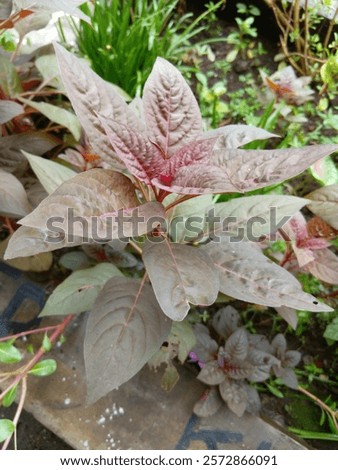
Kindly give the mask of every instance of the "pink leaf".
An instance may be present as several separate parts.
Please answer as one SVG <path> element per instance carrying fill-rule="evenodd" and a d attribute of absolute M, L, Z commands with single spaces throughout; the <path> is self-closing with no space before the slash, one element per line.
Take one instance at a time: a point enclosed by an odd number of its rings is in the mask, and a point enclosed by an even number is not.
<path fill-rule="evenodd" d="M 165 162 L 159 149 L 154 145 L 144 136 L 127 125 L 123 125 L 112 119 L 98 116 L 112 147 L 129 171 L 140 180 L 147 184 L 151 184 L 151 179 L 160 173 L 164 167 Z"/>
<path fill-rule="evenodd" d="M 328 249 L 323 249 L 321 250 L 317 250 L 313 252 L 314 260 L 306 265 L 304 269 L 319 279 L 323 281 L 333 285 L 338 284 L 338 258 L 333 252 Z"/>
<path fill-rule="evenodd" d="M 202 134 L 202 120 L 198 104 L 190 88 L 178 70 L 163 58 L 157 58 L 153 69 L 145 85 L 143 95 L 144 111 L 146 123 L 149 130 L 149 138 L 161 148 L 165 155 L 170 157 L 182 146 Z"/>
<path fill-rule="evenodd" d="M 183 194 L 201 194 L 210 193 L 243 192 L 275 184 L 297 175 L 303 171 L 317 160 L 337 150 L 338 145 L 326 145 L 310 146 L 301 148 L 270 150 L 246 150 L 219 148 L 219 140 L 209 159 L 203 158 L 202 162 L 192 163 L 187 166 L 179 168 L 170 186 L 166 186 L 157 180 L 152 182 L 157 186 L 168 191 Z"/>

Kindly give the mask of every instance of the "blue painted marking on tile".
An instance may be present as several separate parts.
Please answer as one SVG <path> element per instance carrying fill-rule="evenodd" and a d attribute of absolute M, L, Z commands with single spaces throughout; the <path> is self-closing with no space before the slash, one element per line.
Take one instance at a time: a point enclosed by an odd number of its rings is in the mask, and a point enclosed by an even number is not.
<path fill-rule="evenodd" d="M 0 271 L 7 275 L 8 276 L 16 280 L 17 279 L 22 275 L 22 272 L 19 270 L 4 263 L 0 263 Z"/>
<path fill-rule="evenodd" d="M 267 441 L 263 441 L 258 445 L 257 450 L 268 450 L 272 449 L 272 443 Z"/>
<path fill-rule="evenodd" d="M 18 333 L 29 329 L 36 326 L 40 323 L 41 319 L 35 318 L 27 322 L 16 322 L 12 320 L 16 312 L 25 299 L 29 299 L 36 303 L 40 310 L 42 309 L 45 303 L 45 299 L 46 295 L 43 289 L 39 286 L 29 281 L 27 281 L 19 286 L 13 297 L 3 312 L 0 312 L 0 337 L 6 336 L 12 333 Z M 4 273 L 9 277 L 16 280 L 22 276 L 22 272 L 16 269 L 2 263 L 0 263 L 0 271 Z"/>
<path fill-rule="evenodd" d="M 198 416 L 193 415 L 188 422 L 182 436 L 176 446 L 176 450 L 182 450 L 187 449 L 192 441 L 201 441 L 205 443 L 208 450 L 217 450 L 218 448 L 217 444 L 232 443 L 239 443 L 243 442 L 243 434 L 238 432 L 234 432 L 226 430 L 209 430 L 205 429 L 197 430 L 194 429 L 198 421 Z"/>

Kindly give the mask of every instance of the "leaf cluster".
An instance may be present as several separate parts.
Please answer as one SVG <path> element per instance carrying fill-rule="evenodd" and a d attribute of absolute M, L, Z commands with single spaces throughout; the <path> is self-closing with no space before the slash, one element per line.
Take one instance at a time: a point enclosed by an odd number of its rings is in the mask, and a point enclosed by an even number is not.
<path fill-rule="evenodd" d="M 301 356 L 298 351 L 287 350 L 286 338 L 281 334 L 277 334 L 270 344 L 264 335 L 251 334 L 244 328 L 240 326 L 240 316 L 233 307 L 229 306 L 219 310 L 212 319 L 212 327 L 219 339 L 218 343 L 209 336 L 209 331 L 205 326 L 200 324 L 195 328 L 196 344 L 190 356 L 200 365 L 201 370 L 197 378 L 211 387 L 196 404 L 194 410 L 197 415 L 203 417 L 209 416 L 217 412 L 224 402 L 238 416 L 242 416 L 245 411 L 256 413 L 260 410 L 260 401 L 258 393 L 252 384 L 266 380 L 272 375 L 280 378 L 284 384 L 293 389 L 297 389 L 298 383 L 296 375 L 293 369 L 300 360 Z"/>

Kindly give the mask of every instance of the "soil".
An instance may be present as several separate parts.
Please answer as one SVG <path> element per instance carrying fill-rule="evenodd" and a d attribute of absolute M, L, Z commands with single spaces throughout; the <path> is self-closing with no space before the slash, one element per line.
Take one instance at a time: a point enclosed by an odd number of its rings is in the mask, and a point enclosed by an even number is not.
<path fill-rule="evenodd" d="M 310 401 L 304 398 L 298 393 L 286 391 L 284 398 L 278 398 L 269 393 L 262 393 L 263 413 L 286 431 L 289 426 L 316 431 L 329 432 L 327 426 L 319 426 L 321 410 Z M 272 71 L 276 70 L 276 64 L 274 58 L 278 51 L 278 32 L 273 15 L 263 2 L 251 0 L 249 4 L 256 4 L 261 9 L 261 15 L 254 24 L 258 27 L 259 38 L 266 52 L 253 61 L 239 56 L 233 64 L 232 70 L 227 75 L 228 88 L 230 92 L 240 89 L 243 85 L 239 77 L 250 71 L 257 77 L 259 76 L 258 67 L 266 66 Z M 338 366 L 334 346 L 329 347 L 323 337 L 323 326 L 318 318 L 314 315 L 310 325 L 307 329 L 306 341 L 302 341 L 300 337 L 293 336 L 295 344 L 291 346 L 302 351 L 304 362 L 314 362 L 317 367 L 321 367 L 333 377 L 338 376 Z M 65 450 L 71 449 L 67 444 L 45 428 L 28 413 L 23 411 L 18 428 L 18 448 L 28 450 L 42 449 Z M 213 35 L 223 37 L 235 30 L 233 18 L 236 12 L 235 6 L 237 2 L 228 0 L 225 8 L 219 15 L 217 24 L 213 26 Z M 324 382 L 312 384 L 312 392 L 324 400 L 329 395 L 338 397 L 338 388 L 325 384 L 325 377 Z M 253 327 L 260 328 L 259 333 L 270 333 L 274 322 L 270 312 L 263 313 L 259 317 L 259 322 L 253 318 Z M 222 43 L 211 45 L 216 57 L 215 63 L 225 59 L 232 46 Z M 204 0 L 187 0 L 187 9 L 197 14 L 203 11 Z M 319 449 L 336 449 L 338 444 L 326 441 L 310 441 L 313 447 Z M 5 409 L 1 408 L 0 417 L 12 418 L 15 412 L 14 408 Z M 202 71 L 207 72 L 212 66 L 208 59 L 202 58 Z M 297 185 L 305 184 L 306 190 L 304 194 L 309 191 L 306 186 L 307 182 L 301 179 L 296 181 Z M 218 81 L 223 77 L 216 76 L 211 80 Z M 56 281 L 53 276 L 51 284 Z M 241 309 L 241 304 L 235 305 Z"/>

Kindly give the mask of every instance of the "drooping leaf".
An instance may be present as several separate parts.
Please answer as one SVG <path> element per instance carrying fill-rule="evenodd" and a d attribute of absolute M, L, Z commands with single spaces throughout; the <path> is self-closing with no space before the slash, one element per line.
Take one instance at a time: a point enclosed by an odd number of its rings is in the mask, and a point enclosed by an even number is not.
<path fill-rule="evenodd" d="M 280 307 L 275 307 L 275 309 L 280 316 L 294 329 L 296 329 L 298 321 L 298 319 L 297 314 L 295 309 L 288 307 L 282 306 Z"/>
<path fill-rule="evenodd" d="M 198 104 L 190 88 L 178 70 L 163 58 L 157 58 L 153 69 L 145 84 L 143 93 L 144 113 L 150 139 L 156 143 L 158 147 L 162 149 L 163 153 L 171 157 L 176 150 L 202 133 L 202 120 Z"/>
<path fill-rule="evenodd" d="M 237 330 L 240 321 L 240 317 L 238 312 L 235 308 L 231 306 L 227 306 L 218 310 L 212 319 L 212 325 L 215 330 L 222 338 L 227 339 Z"/>
<path fill-rule="evenodd" d="M 88 65 L 68 52 L 59 45 L 55 45 L 56 55 L 58 60 L 61 77 L 74 110 L 96 154 L 112 166 L 118 169 L 123 169 L 124 166 L 114 152 L 106 135 L 103 129 L 98 115 L 101 115 L 101 119 L 106 117 L 117 122 L 122 125 L 127 125 L 136 130 L 142 130 L 143 126 L 137 117 L 111 85 L 103 80 L 90 69 Z"/>
<path fill-rule="evenodd" d="M 13 267 L 18 269 L 22 271 L 41 272 L 48 271 L 51 267 L 53 263 L 53 257 L 51 253 L 39 253 L 33 256 L 28 256 L 18 257 L 12 260 L 7 260 L 6 263 Z M 4 254 L 7 248 L 12 236 L 11 236 L 6 239 L 0 242 L 0 259 L 4 259 Z"/>
<path fill-rule="evenodd" d="M 231 242 L 223 239 L 218 243 L 209 243 L 203 248 L 212 259 L 220 276 L 220 291 L 225 294 L 241 300 L 274 307 L 287 306 L 292 308 L 313 311 L 333 311 L 330 307 L 317 301 L 314 297 L 302 291 L 301 285 L 293 275 L 267 258 L 249 242 Z"/>
<path fill-rule="evenodd" d="M 107 226 L 107 220 L 100 219 L 103 214 L 113 213 L 125 208 L 134 208 L 137 204 L 133 183 L 125 176 L 112 170 L 94 169 L 75 176 L 66 181 L 57 188 L 55 192 L 42 201 L 40 205 L 31 213 L 19 222 L 23 225 L 44 230 L 48 229 L 68 235 L 66 242 L 72 244 L 74 236 L 78 236 L 88 240 L 110 238 L 109 230 L 104 230 Z"/>
<path fill-rule="evenodd" d="M 158 304 L 150 286 L 138 280 L 114 277 L 108 281 L 99 295 L 94 306 L 93 311 L 88 320 L 84 345 L 84 352 L 87 381 L 87 393 L 89 402 L 94 402 L 112 390 L 118 387 L 135 375 L 160 347 L 170 332 L 171 323 L 164 315 Z"/>
<path fill-rule="evenodd" d="M 154 243 L 148 243 L 143 250 L 143 260 L 157 299 L 163 310 L 166 315 L 173 320 L 180 321 L 184 319 L 190 308 L 189 302 L 195 305 L 210 305 L 216 300 L 219 287 L 219 279 L 208 257 L 198 249 L 190 246 L 171 243 L 165 240 L 165 241 Z"/>
<path fill-rule="evenodd" d="M 20 151 L 23 150 L 36 155 L 42 155 L 53 148 L 61 142 L 58 139 L 52 136 L 42 132 L 27 132 L 19 134 L 2 137 L 0 137 L 0 164 L 2 169 L 9 172 L 23 173 L 27 167 L 27 160 Z"/>
<path fill-rule="evenodd" d="M 7 100 L 1 100 L 0 103 L 0 125 L 4 124 L 9 121 L 16 117 L 24 112 L 24 108 L 19 104 L 13 101 Z"/>
<path fill-rule="evenodd" d="M 319 279 L 327 283 L 335 285 L 338 284 L 338 258 L 330 249 L 324 248 L 325 249 L 316 250 L 312 252 L 313 256 L 313 260 L 304 266 L 303 269 L 309 272 L 314 276 Z"/>
<path fill-rule="evenodd" d="M 2 363 L 9 364 L 13 364 L 21 361 L 23 357 L 20 351 L 13 345 L 8 342 L 3 342 L 1 343 L 0 344 L 0 362 Z"/>
<path fill-rule="evenodd" d="M 329 224 L 337 230 L 338 230 L 338 184 L 333 184 L 335 185 L 326 186 L 314 191 L 305 197 L 313 201 L 306 206 L 315 214 L 319 216 Z"/>
<path fill-rule="evenodd" d="M 217 387 L 211 387 L 205 391 L 200 399 L 198 400 L 193 409 L 193 411 L 197 416 L 202 418 L 211 416 L 215 414 L 219 410 L 223 404 L 223 402 L 221 398 Z"/>
<path fill-rule="evenodd" d="M 248 403 L 248 399 L 245 387 L 241 386 L 245 383 L 244 382 L 236 381 L 230 380 L 232 379 L 225 378 L 221 385 L 220 383 L 219 389 L 221 396 L 228 406 L 230 410 L 234 413 L 240 418 L 244 413 Z"/>
<path fill-rule="evenodd" d="M 81 126 L 79 121 L 77 117 L 71 112 L 58 106 L 53 105 L 48 103 L 34 101 L 22 98 L 20 98 L 20 101 L 29 106 L 35 109 L 48 118 L 52 122 L 56 123 L 68 129 L 72 134 L 75 140 L 79 142 L 81 135 Z"/>
<path fill-rule="evenodd" d="M 10 239 L 4 256 L 5 260 L 10 259 L 38 255 L 43 252 L 49 252 L 68 246 L 77 246 L 83 244 L 84 242 L 83 238 L 79 237 L 75 237 L 73 242 L 68 242 L 64 232 L 60 232 L 56 229 L 55 231 L 42 230 L 30 227 L 22 226 L 17 229 Z"/>
<path fill-rule="evenodd" d="M 16 427 L 12 420 L 4 419 L 0 419 L 0 443 L 4 441 L 11 436 L 14 432 Z"/>
<path fill-rule="evenodd" d="M 15 218 L 19 218 L 29 213 L 31 209 L 25 190 L 21 183 L 15 176 L 0 169 L 0 214 L 11 217 Z"/>
<path fill-rule="evenodd" d="M 100 263 L 97 266 L 76 271 L 69 276 L 60 284 L 56 287 L 48 299 L 43 309 L 40 314 L 40 317 L 55 315 L 75 314 L 90 310 L 93 306 L 98 295 L 104 285 L 111 277 L 118 276 L 123 276 L 121 272 L 113 265 L 109 263 Z"/>
<path fill-rule="evenodd" d="M 161 183 L 158 179 L 153 179 L 153 184 L 160 188 L 179 194 L 196 194 L 232 192 L 243 192 L 268 186 L 283 181 L 299 174 L 316 161 L 338 150 L 338 146 L 329 144 L 309 146 L 300 148 L 269 150 L 247 150 L 220 148 L 214 151 L 210 158 L 179 168 L 170 185 Z"/>
<path fill-rule="evenodd" d="M 24 155 L 28 160 L 32 168 L 42 185 L 49 194 L 53 193 L 62 183 L 68 180 L 77 174 L 77 173 L 70 169 L 65 166 L 47 159 L 22 151 Z"/>
<path fill-rule="evenodd" d="M 263 235 L 274 233 L 294 214 L 307 204 L 307 199 L 290 196 L 266 195 L 256 195 L 258 196 L 243 197 L 230 200 L 231 201 L 216 204 L 207 209 L 207 213 L 210 216 L 209 231 L 210 236 L 215 239 L 221 236 L 232 234 L 242 240 L 257 240 Z"/>
<path fill-rule="evenodd" d="M 222 383 L 225 379 L 225 375 L 219 364 L 217 360 L 213 361 L 207 362 L 200 372 L 197 377 L 197 379 L 208 385 L 218 385 Z"/>
<path fill-rule="evenodd" d="M 9 59 L 3 55 L 0 55 L 0 86 L 3 92 L 7 98 L 14 98 L 15 96 L 23 91 L 20 79 L 17 71 L 15 67 Z"/>
<path fill-rule="evenodd" d="M 42 377 L 48 376 L 52 374 L 56 371 L 57 367 L 57 362 L 53 359 L 46 359 L 40 361 L 31 368 L 29 372 L 30 374 L 35 376 Z"/>

